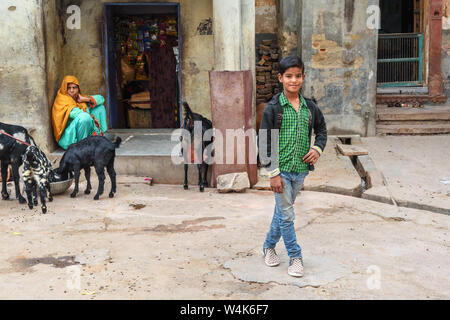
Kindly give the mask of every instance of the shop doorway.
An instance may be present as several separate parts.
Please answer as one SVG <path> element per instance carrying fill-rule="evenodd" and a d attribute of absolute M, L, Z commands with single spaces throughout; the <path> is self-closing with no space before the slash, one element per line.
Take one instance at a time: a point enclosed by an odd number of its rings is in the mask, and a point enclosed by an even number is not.
<path fill-rule="evenodd" d="M 104 5 L 105 19 L 107 98 L 109 113 L 109 128 L 114 129 L 163 129 L 178 128 L 180 123 L 181 69 L 181 40 L 179 30 L 180 16 L 178 3 L 114 3 Z"/>
<path fill-rule="evenodd" d="M 423 86 L 424 72 L 423 61 L 424 63 L 424 40 L 423 25 L 424 9 L 423 0 L 380 0 L 381 18 L 381 29 L 379 30 L 378 47 L 378 62 L 377 83 L 378 87 L 384 88 L 393 87 L 406 87 Z"/>

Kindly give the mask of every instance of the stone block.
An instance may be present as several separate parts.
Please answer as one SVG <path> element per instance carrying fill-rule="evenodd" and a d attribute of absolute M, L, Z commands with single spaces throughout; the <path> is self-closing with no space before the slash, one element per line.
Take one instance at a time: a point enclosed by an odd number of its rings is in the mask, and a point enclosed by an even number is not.
<path fill-rule="evenodd" d="M 243 192 L 250 187 L 250 183 L 249 178 L 247 172 L 242 172 L 238 173 L 233 173 L 229 174 L 221 175 L 217 177 L 217 188 L 218 192 L 222 193 L 237 192 Z"/>
<path fill-rule="evenodd" d="M 341 153 L 342 154 L 346 156 L 353 156 L 368 155 L 368 150 L 360 146 L 354 145 L 341 144 L 337 144 L 337 147 L 338 149 Z"/>

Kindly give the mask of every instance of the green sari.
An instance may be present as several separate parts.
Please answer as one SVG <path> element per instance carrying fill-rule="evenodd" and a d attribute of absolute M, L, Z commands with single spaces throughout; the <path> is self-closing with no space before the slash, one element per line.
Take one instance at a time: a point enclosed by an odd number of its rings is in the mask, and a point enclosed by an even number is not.
<path fill-rule="evenodd" d="M 104 104 L 105 99 L 100 95 L 93 95 L 92 97 L 96 104 L 90 102 L 87 106 L 86 112 L 84 112 L 79 108 L 74 108 L 71 112 L 65 129 L 58 143 L 65 151 L 72 144 L 80 141 L 90 136 L 94 135 L 94 131 L 99 136 L 107 130 L 106 110 Z M 96 126 L 94 120 L 91 115 L 100 121 L 101 132 Z"/>

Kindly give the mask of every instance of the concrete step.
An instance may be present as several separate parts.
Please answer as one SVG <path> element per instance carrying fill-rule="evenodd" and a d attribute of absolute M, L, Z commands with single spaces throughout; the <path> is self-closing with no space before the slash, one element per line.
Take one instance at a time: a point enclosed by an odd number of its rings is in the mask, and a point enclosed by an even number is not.
<path fill-rule="evenodd" d="M 411 124 L 379 125 L 377 123 L 376 130 L 377 133 L 396 134 L 437 134 L 450 133 L 450 122 L 447 124 L 432 124 L 428 123 L 422 124 Z"/>
<path fill-rule="evenodd" d="M 415 108 L 377 107 L 377 121 L 430 121 L 437 120 L 435 121 L 450 120 L 450 107 L 435 107 Z"/>
<path fill-rule="evenodd" d="M 182 164 L 177 165 L 172 162 L 172 158 L 168 156 L 149 155 L 145 156 L 127 155 L 116 155 L 114 168 L 117 174 L 120 175 L 143 176 L 153 178 L 153 183 L 181 185 L 184 183 L 184 165 Z M 197 165 L 193 164 L 188 166 L 188 185 L 196 186 L 198 182 L 198 172 Z M 62 154 L 51 153 L 49 157 L 52 162 L 56 161 L 54 167 L 58 167 Z M 208 170 L 208 184 L 210 185 L 211 171 L 211 167 Z"/>
<path fill-rule="evenodd" d="M 431 120 L 433 121 L 427 120 L 403 120 L 405 121 L 397 120 L 392 120 L 388 121 L 382 120 L 384 121 L 377 121 L 376 124 L 379 125 L 430 125 L 443 125 L 450 124 L 450 120 Z"/>
<path fill-rule="evenodd" d="M 113 133 L 121 137 L 122 141 L 120 148 L 116 150 L 115 167 L 116 173 L 120 175 L 130 175 L 151 177 L 154 183 L 167 184 L 178 184 L 180 185 L 184 183 L 184 165 L 177 158 L 172 159 L 172 154 L 179 155 L 179 140 L 177 136 L 172 137 L 173 130 L 158 130 L 115 130 Z M 188 184 L 194 186 L 198 184 L 198 171 L 196 163 L 188 166 Z M 56 162 L 53 167 L 58 167 L 65 150 L 59 149 L 49 155 L 51 162 Z M 211 168 L 208 169 L 208 181 L 210 184 Z"/>

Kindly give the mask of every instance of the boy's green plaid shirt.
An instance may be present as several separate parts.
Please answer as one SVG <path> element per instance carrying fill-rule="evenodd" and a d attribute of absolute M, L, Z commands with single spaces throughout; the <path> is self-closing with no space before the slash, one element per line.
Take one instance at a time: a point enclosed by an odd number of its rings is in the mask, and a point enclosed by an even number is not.
<path fill-rule="evenodd" d="M 283 108 L 283 117 L 279 135 L 279 170 L 286 172 L 294 172 L 301 173 L 309 171 L 309 164 L 302 161 L 303 157 L 308 153 L 310 149 L 308 133 L 309 133 L 309 113 L 305 99 L 299 94 L 300 100 L 299 112 L 296 111 L 283 92 L 280 96 L 280 103 Z"/>

